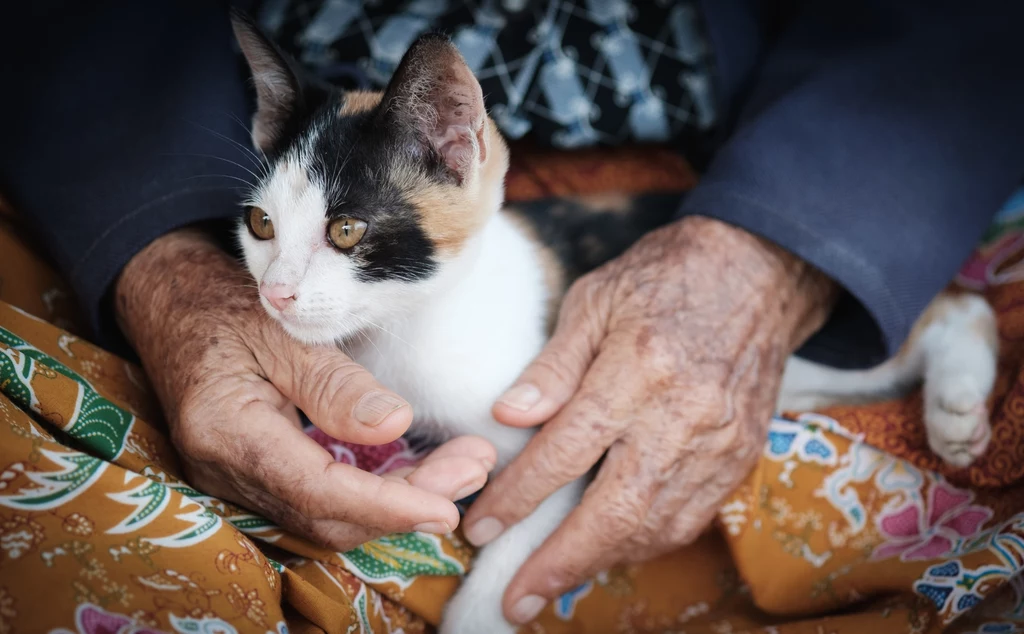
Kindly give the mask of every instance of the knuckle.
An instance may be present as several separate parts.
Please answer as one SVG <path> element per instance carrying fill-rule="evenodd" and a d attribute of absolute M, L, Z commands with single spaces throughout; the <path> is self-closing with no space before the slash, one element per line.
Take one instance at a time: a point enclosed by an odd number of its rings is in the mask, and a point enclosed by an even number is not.
<path fill-rule="evenodd" d="M 551 349 L 534 361 L 534 367 L 551 376 L 559 383 L 565 386 L 571 386 L 575 385 L 578 379 L 578 373 L 575 368 L 579 367 L 579 363 L 570 363 L 568 357 L 570 353 L 565 350 L 559 349 Z"/>
<path fill-rule="evenodd" d="M 566 328 L 575 328 L 586 325 L 603 304 L 602 299 L 606 285 L 604 278 L 600 271 L 592 271 L 579 278 L 571 285 L 564 298 L 559 317 L 559 326 Z"/>
<path fill-rule="evenodd" d="M 320 412 L 321 417 L 326 416 L 331 420 L 337 420 L 341 417 L 347 417 L 354 402 L 360 394 L 355 394 L 366 370 L 352 361 L 344 361 L 327 367 L 325 362 L 313 375 L 317 378 L 309 383 L 310 389 L 314 390 L 314 398 L 310 400 Z"/>
<path fill-rule="evenodd" d="M 737 420 L 732 420 L 716 427 L 712 436 L 709 449 L 718 456 L 726 454 L 737 458 L 744 457 L 750 450 L 751 441 L 750 431 Z"/>
<path fill-rule="evenodd" d="M 592 465 L 581 463 L 581 452 L 586 445 L 577 438 L 581 435 L 577 432 L 564 434 L 559 440 L 550 439 L 543 446 L 544 450 L 538 456 L 538 473 L 547 474 L 548 482 L 560 486 L 586 473 Z"/>
<path fill-rule="evenodd" d="M 601 540 L 606 543 L 616 543 L 624 539 L 636 537 L 643 524 L 645 516 L 644 510 L 637 503 L 630 501 L 627 496 L 622 496 L 608 502 L 605 507 L 598 523 Z"/>

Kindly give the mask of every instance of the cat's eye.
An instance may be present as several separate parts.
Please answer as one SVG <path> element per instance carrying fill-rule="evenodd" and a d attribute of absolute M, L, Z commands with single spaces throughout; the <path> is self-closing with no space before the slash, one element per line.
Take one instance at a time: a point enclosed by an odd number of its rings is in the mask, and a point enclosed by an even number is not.
<path fill-rule="evenodd" d="M 349 217 L 343 217 L 333 220 L 328 226 L 328 238 L 334 246 L 340 249 L 348 249 L 353 247 L 360 242 L 366 231 L 367 227 L 367 223 L 361 220 Z"/>
<path fill-rule="evenodd" d="M 260 240 L 269 240 L 274 238 L 274 226 L 269 216 L 263 209 L 254 206 L 248 211 L 247 223 L 250 230 L 254 237 Z"/>

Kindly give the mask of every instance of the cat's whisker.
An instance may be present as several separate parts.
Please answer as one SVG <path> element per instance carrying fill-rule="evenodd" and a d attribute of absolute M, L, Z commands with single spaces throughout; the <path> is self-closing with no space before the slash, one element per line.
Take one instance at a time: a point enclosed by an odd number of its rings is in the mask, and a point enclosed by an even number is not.
<path fill-rule="evenodd" d="M 415 352 L 419 352 L 419 349 L 415 345 L 401 337 L 392 331 L 381 325 L 364 318 L 362 318 L 365 323 L 387 334 L 406 345 Z"/>
<path fill-rule="evenodd" d="M 224 174 L 200 174 L 185 178 L 184 180 L 192 180 L 202 178 L 225 178 L 237 181 L 244 184 L 247 188 L 251 188 L 252 184 L 244 179 L 235 176 Z"/>
<path fill-rule="evenodd" d="M 184 121 L 201 129 L 241 149 L 247 157 L 252 159 L 261 170 L 265 176 L 269 175 L 268 170 L 268 166 L 265 160 L 254 152 L 251 148 L 219 132 L 198 123 L 186 119 Z"/>
<path fill-rule="evenodd" d="M 182 156 L 202 158 L 207 158 L 220 161 L 234 165 L 247 172 L 257 181 L 261 180 L 261 177 L 254 172 L 252 170 L 237 162 L 227 158 L 214 155 L 190 153 L 179 153 L 175 154 L 165 154 L 169 156 Z"/>
<path fill-rule="evenodd" d="M 362 339 L 366 341 L 375 349 L 377 353 L 381 358 L 386 358 L 382 352 L 373 340 L 372 337 L 369 337 L 364 330 L 358 330 L 359 333 Z"/>

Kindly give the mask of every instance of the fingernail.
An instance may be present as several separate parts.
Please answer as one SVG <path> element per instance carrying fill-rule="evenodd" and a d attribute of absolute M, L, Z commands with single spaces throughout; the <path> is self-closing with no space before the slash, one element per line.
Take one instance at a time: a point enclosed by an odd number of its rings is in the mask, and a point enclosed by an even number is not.
<path fill-rule="evenodd" d="M 500 521 L 492 517 L 486 517 L 481 519 L 469 527 L 465 529 L 464 533 L 468 541 L 475 546 L 482 546 L 492 541 L 496 538 L 504 531 L 504 527 Z"/>
<path fill-rule="evenodd" d="M 542 395 L 539 389 L 535 386 L 528 383 L 515 386 L 507 391 L 498 401 L 508 406 L 521 411 L 528 411 L 541 400 Z"/>
<path fill-rule="evenodd" d="M 512 609 L 512 617 L 516 624 L 525 624 L 535 619 L 548 602 L 543 597 L 535 595 L 527 595 L 519 600 Z"/>
<path fill-rule="evenodd" d="M 447 522 L 426 522 L 414 526 L 413 531 L 420 532 L 438 534 L 446 534 L 452 531 Z"/>
<path fill-rule="evenodd" d="M 353 414 L 358 422 L 371 427 L 375 427 L 385 420 L 389 414 L 405 406 L 406 402 L 393 394 L 382 392 L 369 392 L 361 397 L 354 408 Z"/>

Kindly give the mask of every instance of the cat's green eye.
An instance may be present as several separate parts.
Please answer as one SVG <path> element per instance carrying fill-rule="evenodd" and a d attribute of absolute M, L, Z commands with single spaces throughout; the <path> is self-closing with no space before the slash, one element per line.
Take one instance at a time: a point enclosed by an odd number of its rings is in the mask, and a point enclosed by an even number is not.
<path fill-rule="evenodd" d="M 253 236 L 260 240 L 269 240 L 275 237 L 273 224 L 269 216 L 265 211 L 258 207 L 252 206 L 249 211 L 247 220 L 248 226 Z"/>
<path fill-rule="evenodd" d="M 334 246 L 340 249 L 348 249 L 353 247 L 361 241 L 367 229 L 367 222 L 350 217 L 342 217 L 332 221 L 328 226 L 328 238 Z"/>

